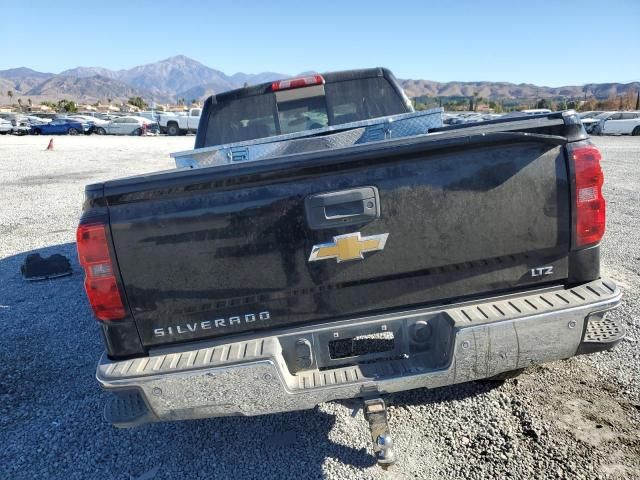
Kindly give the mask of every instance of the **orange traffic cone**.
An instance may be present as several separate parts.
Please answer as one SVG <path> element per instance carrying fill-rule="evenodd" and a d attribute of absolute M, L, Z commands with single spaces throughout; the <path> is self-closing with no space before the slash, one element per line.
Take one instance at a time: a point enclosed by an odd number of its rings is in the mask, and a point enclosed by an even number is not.
<path fill-rule="evenodd" d="M 50 139 L 49 143 L 46 149 L 47 150 L 53 150 L 54 148 L 53 138 L 51 139 Z"/>

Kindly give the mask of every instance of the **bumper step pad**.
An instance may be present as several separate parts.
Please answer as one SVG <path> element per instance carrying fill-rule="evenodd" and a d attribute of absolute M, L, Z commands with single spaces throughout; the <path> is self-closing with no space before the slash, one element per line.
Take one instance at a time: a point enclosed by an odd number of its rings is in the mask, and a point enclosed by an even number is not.
<path fill-rule="evenodd" d="M 619 340 L 623 338 L 625 334 L 625 330 L 623 326 L 614 320 L 607 317 L 595 320 L 590 319 L 588 323 L 584 341 L 592 343 L 607 343 Z"/>
<path fill-rule="evenodd" d="M 588 319 L 584 338 L 578 353 L 592 353 L 611 349 L 619 343 L 624 337 L 626 333 L 624 325 L 618 320 L 604 316 L 602 317 L 592 317 Z"/>
<path fill-rule="evenodd" d="M 130 390 L 116 393 L 115 392 L 105 406 L 104 413 L 105 420 L 117 427 L 122 428 L 128 428 L 154 421 L 154 417 L 150 412 L 141 394 L 135 390 Z"/>

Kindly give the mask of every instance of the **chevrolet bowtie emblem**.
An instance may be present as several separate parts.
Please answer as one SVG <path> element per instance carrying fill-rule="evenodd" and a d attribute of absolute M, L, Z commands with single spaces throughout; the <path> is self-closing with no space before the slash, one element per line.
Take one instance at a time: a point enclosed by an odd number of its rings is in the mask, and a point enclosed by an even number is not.
<path fill-rule="evenodd" d="M 345 261 L 364 259 L 364 252 L 370 252 L 383 250 L 387 241 L 388 233 L 363 237 L 362 238 L 360 232 L 352 233 L 333 237 L 333 241 L 313 246 L 308 262 L 331 259 L 335 258 L 338 263 Z"/>

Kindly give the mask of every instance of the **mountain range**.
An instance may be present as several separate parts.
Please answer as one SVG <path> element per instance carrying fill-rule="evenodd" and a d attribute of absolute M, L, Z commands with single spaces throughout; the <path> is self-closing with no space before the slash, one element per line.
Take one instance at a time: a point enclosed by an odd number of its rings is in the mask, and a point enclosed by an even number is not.
<path fill-rule="evenodd" d="M 426 80 L 401 80 L 402 86 L 409 97 L 423 96 L 440 97 L 471 97 L 475 93 L 480 97 L 493 100 L 548 98 L 568 98 L 579 99 L 585 97 L 594 97 L 598 99 L 606 99 L 631 92 L 635 94 L 640 90 L 640 82 L 589 84 L 578 86 L 549 87 L 530 84 L 516 84 L 504 82 L 492 82 L 488 81 L 476 82 L 449 82 L 443 83 Z"/>
<path fill-rule="evenodd" d="M 76 67 L 57 74 L 40 72 L 24 67 L 0 71 L 0 104 L 10 101 L 7 95 L 8 90 L 13 90 L 13 103 L 19 98 L 24 100 L 31 98 L 33 102 L 66 98 L 89 103 L 110 99 L 114 101 L 123 101 L 133 96 L 139 95 L 148 101 L 154 101 L 162 103 L 175 102 L 179 98 L 200 100 L 211 94 L 241 87 L 246 83 L 256 84 L 290 76 L 286 74 L 267 72 L 256 74 L 239 73 L 228 75 L 185 56 L 179 55 L 158 62 L 120 70 L 112 70 L 101 67 Z"/>
<path fill-rule="evenodd" d="M 228 75 L 183 55 L 178 55 L 157 62 L 121 70 L 112 70 L 100 67 L 79 67 L 64 71 L 59 74 L 40 72 L 24 67 L 0 71 L 0 104 L 30 99 L 35 103 L 45 100 L 71 99 L 76 101 L 88 103 L 111 100 L 116 102 L 123 101 L 133 96 L 141 96 L 147 101 L 155 101 L 159 103 L 175 102 L 180 98 L 201 100 L 212 94 L 244 86 L 267 82 L 292 76 L 286 73 L 264 72 L 256 74 L 240 73 Z M 524 99 L 552 97 L 580 98 L 586 95 L 602 99 L 640 90 L 640 82 L 624 83 L 591 84 L 579 86 L 550 87 L 502 82 L 441 82 L 408 79 L 400 81 L 409 97 L 422 96 L 440 97 L 477 95 L 489 99 Z M 11 89 L 14 98 L 9 98 L 7 93 Z"/>

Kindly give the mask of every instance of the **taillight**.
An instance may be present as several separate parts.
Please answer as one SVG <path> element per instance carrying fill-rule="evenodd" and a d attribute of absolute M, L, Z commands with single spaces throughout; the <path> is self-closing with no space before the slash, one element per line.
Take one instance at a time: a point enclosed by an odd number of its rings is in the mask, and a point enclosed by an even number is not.
<path fill-rule="evenodd" d="M 272 83 L 271 90 L 275 92 L 276 91 L 310 86 L 317 85 L 321 85 L 325 83 L 324 78 L 320 75 L 312 75 L 310 76 L 300 77 L 296 78 L 288 79 L 277 81 Z"/>
<path fill-rule="evenodd" d="M 106 230 L 104 224 L 80 224 L 77 230 L 77 246 L 79 261 L 85 272 L 85 289 L 90 303 L 96 317 L 101 320 L 116 320 L 123 319 L 126 314 L 115 276 L 114 267 L 109 250 Z"/>
<path fill-rule="evenodd" d="M 586 143 L 582 143 L 570 148 L 572 158 L 575 183 L 575 247 L 582 247 L 598 243 L 602 238 L 605 231 L 606 209 L 605 199 L 602 194 L 602 186 L 605 179 L 600 165 L 601 155 L 598 149 L 593 145 Z"/>

